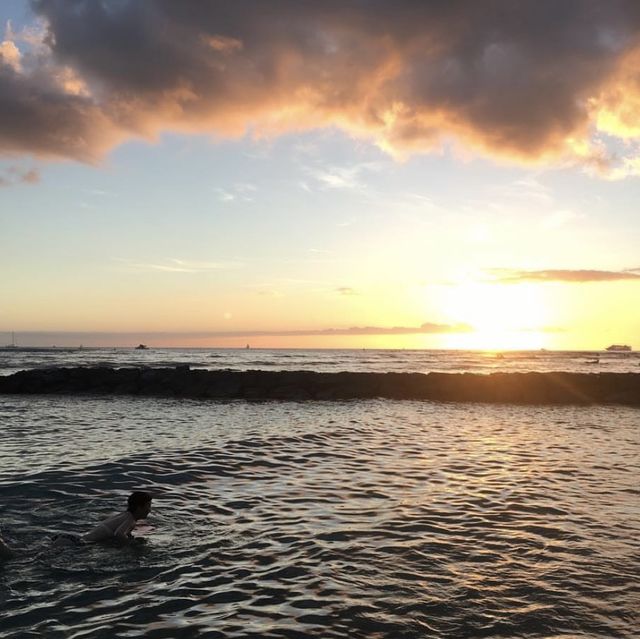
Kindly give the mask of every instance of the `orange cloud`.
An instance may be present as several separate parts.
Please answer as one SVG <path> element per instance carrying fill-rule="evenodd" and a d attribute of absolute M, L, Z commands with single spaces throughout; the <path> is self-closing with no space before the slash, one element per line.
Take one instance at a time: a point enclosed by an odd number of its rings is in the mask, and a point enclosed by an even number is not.
<path fill-rule="evenodd" d="M 605 171 L 611 164 L 610 154 L 591 139 L 593 128 L 627 139 L 640 137 L 639 111 L 640 89 L 636 71 L 639 56 L 640 8 L 636 0 L 557 2 L 546 0 L 524 3 L 501 0 L 489 4 L 459 0 L 440 2 L 328 0 L 324 2 L 245 0 L 223 3 L 122 0 L 115 2 L 33 0 L 32 7 L 47 28 L 34 54 L 21 53 L 10 33 L 0 47 L 0 153 L 31 153 L 92 161 L 129 136 L 152 137 L 165 130 L 239 136 L 250 130 L 260 136 L 335 124 L 394 153 L 432 150 L 451 140 L 486 154 L 524 161 L 567 158 Z M 625 158 L 625 172 L 634 170 L 634 158 Z"/>

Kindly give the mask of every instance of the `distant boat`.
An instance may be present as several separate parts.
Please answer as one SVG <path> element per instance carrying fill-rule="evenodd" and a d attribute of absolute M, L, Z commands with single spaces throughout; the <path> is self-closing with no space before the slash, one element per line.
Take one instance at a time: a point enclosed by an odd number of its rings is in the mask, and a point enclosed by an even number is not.
<path fill-rule="evenodd" d="M 5 348 L 11 349 L 15 349 L 18 348 L 16 343 L 15 340 L 15 334 L 13 331 L 11 334 L 11 344 L 6 345 Z"/>
<path fill-rule="evenodd" d="M 248 344 L 247 343 L 245 349 L 250 349 L 250 345 Z"/>
<path fill-rule="evenodd" d="M 140 344 L 134 348 L 137 350 L 148 350 L 148 346 L 144 344 Z"/>
<path fill-rule="evenodd" d="M 629 352 L 632 350 L 631 346 L 627 345 L 613 344 L 606 348 L 606 351 L 613 352 Z"/>

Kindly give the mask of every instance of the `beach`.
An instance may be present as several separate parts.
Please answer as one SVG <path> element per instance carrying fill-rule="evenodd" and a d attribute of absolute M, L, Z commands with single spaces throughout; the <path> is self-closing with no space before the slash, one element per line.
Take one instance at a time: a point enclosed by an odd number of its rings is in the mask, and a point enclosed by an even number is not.
<path fill-rule="evenodd" d="M 633 637 L 637 627 L 637 582 L 640 529 L 638 478 L 640 412 L 627 406 L 550 406 L 369 399 L 342 401 L 231 401 L 108 395 L 0 395 L 3 446 L 0 455 L 0 495 L 3 534 L 18 556 L 0 567 L 3 636 L 92 637 L 405 637 L 550 636 Z M 46 537 L 62 530 L 80 534 L 121 505 L 128 491 L 145 487 L 156 495 L 151 515 L 138 532 L 148 540 L 144 546 L 123 549 L 97 546 L 47 551 Z"/>

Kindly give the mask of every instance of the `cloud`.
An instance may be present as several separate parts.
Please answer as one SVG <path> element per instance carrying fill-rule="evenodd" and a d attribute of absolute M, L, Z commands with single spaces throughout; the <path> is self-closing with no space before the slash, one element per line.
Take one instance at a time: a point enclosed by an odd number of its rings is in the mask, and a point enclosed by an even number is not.
<path fill-rule="evenodd" d="M 173 258 L 160 263 L 141 263 L 126 259 L 115 259 L 120 262 L 130 269 L 137 271 L 160 272 L 191 273 L 197 273 L 240 268 L 243 264 L 236 262 L 213 262 L 203 261 L 185 260 Z"/>
<path fill-rule="evenodd" d="M 337 328 L 332 328 L 320 330 L 309 334 L 328 335 L 398 335 L 421 334 L 451 333 L 468 332 L 472 330 L 469 326 L 463 324 L 453 325 L 430 323 L 424 323 L 417 327 L 352 327 L 343 329 Z"/>
<path fill-rule="evenodd" d="M 321 187 L 333 189 L 338 189 L 355 190 L 362 189 L 363 185 L 360 179 L 365 172 L 377 172 L 381 170 L 379 163 L 369 162 L 359 164 L 342 167 L 336 166 L 320 168 L 308 168 L 307 172 Z M 309 190 L 305 183 L 306 190 Z"/>
<path fill-rule="evenodd" d="M 393 335 L 420 334 L 426 332 L 443 332 L 441 331 L 425 331 L 420 328 L 392 329 L 370 327 L 360 328 L 355 327 L 348 329 L 289 330 L 275 330 L 269 331 L 259 330 L 172 332 L 80 332 L 54 331 L 40 332 L 24 331 L 16 338 L 22 338 L 20 341 L 35 345 L 49 346 L 53 344 L 60 346 L 67 345 L 76 347 L 80 344 L 88 345 L 93 344 L 102 346 L 111 345 L 137 344 L 143 342 L 151 344 L 160 342 L 173 344 L 188 343 L 194 340 L 219 339 L 244 339 L 258 337 L 293 337 L 324 336 Z M 472 330 L 467 327 L 461 326 L 458 331 L 457 327 L 450 327 L 451 330 L 445 332 L 464 332 Z M 233 318 L 230 313 L 224 313 L 223 317 L 227 321 Z"/>
<path fill-rule="evenodd" d="M 91 162 L 96 161 L 101 155 L 127 137 L 126 132 L 105 113 L 104 105 L 86 92 L 84 82 L 73 68 L 56 60 L 45 40 L 56 36 L 46 30 L 44 26 L 30 28 L 19 34 L 14 34 L 9 23 L 4 40 L 0 44 L 0 153 L 7 155 L 27 153 L 45 157 L 62 157 Z M 16 42 L 22 45 L 26 52 L 17 46 Z"/>
<path fill-rule="evenodd" d="M 248 183 L 238 183 L 227 189 L 217 187 L 213 189 L 217 193 L 218 199 L 222 202 L 227 203 L 239 201 L 248 202 L 253 202 L 254 200 L 253 194 L 257 191 L 257 187 Z"/>
<path fill-rule="evenodd" d="M 334 169 L 320 170 L 313 171 L 313 175 L 317 181 L 326 187 L 334 189 L 358 189 L 361 185 L 357 182 L 355 173 L 353 170 L 346 168 L 332 168 Z"/>
<path fill-rule="evenodd" d="M 284 293 L 276 289 L 262 289 L 257 291 L 257 295 L 265 297 L 277 298 L 281 298 L 285 297 Z"/>
<path fill-rule="evenodd" d="M 228 191 L 221 188 L 216 188 L 215 190 L 218 195 L 218 199 L 222 202 L 232 202 L 236 200 L 236 196 Z"/>
<path fill-rule="evenodd" d="M 18 73 L 21 69 L 21 55 L 19 49 L 12 40 L 5 40 L 0 43 L 0 61 Z"/>
<path fill-rule="evenodd" d="M 378 327 L 372 326 L 341 328 L 311 329 L 305 330 L 274 330 L 270 331 L 258 330 L 227 331 L 202 333 L 202 337 L 295 337 L 318 336 L 352 336 L 385 335 L 402 335 L 425 334 L 471 332 L 472 328 L 464 324 L 456 325 L 450 325 L 430 323 L 425 323 L 417 327 Z"/>
<path fill-rule="evenodd" d="M 75 343 L 82 342 L 86 344 L 91 336 L 110 336 L 121 340 L 135 343 L 141 341 L 143 333 L 148 339 L 175 338 L 236 338 L 269 337 L 350 336 L 403 335 L 445 333 L 470 332 L 471 328 L 465 325 L 452 326 L 428 323 L 418 327 L 362 327 L 295 330 L 253 330 L 186 332 L 104 333 L 75 333 L 56 332 L 38 333 L 39 336 L 48 336 L 49 340 L 57 338 L 66 338 L 66 343 L 74 343 L 70 338 L 76 339 Z M 226 319 L 231 319 L 231 313 L 226 313 L 222 316 Z"/>
<path fill-rule="evenodd" d="M 335 289 L 340 295 L 347 296 L 353 296 L 358 294 L 356 290 L 350 287 L 339 287 Z"/>
<path fill-rule="evenodd" d="M 15 166 L 11 166 L 0 171 L 0 187 L 5 187 L 20 184 L 34 185 L 40 181 L 40 173 L 35 169 L 23 169 Z"/>
<path fill-rule="evenodd" d="M 492 194 L 499 197 L 522 201 L 533 202 L 539 205 L 547 205 L 553 202 L 550 189 L 533 176 L 528 177 L 516 180 L 509 184 L 496 187 L 491 189 Z"/>
<path fill-rule="evenodd" d="M 541 226 L 546 229 L 549 230 L 557 229 L 581 218 L 582 216 L 569 209 L 558 209 L 546 215 L 541 221 Z"/>
<path fill-rule="evenodd" d="M 152 138 L 165 130 L 239 136 L 249 132 L 259 136 L 335 125 L 358 137 L 369 139 L 395 154 L 439 149 L 450 141 L 488 155 L 524 161 L 568 158 L 603 171 L 611 169 L 612 157 L 592 135 L 595 130 L 632 142 L 640 137 L 640 80 L 636 71 L 639 58 L 640 4 L 635 0 L 540 0 L 529 2 L 497 0 L 488 4 L 463 0 L 416 2 L 412 0 L 328 0 L 321 2 L 246 0 L 207 3 L 196 0 L 31 0 L 38 27 L 20 35 L 8 29 L 0 48 L 0 152 L 71 158 L 91 162 L 130 136 Z M 635 170 L 635 157 L 619 158 L 623 176 Z M 345 177 L 328 175 L 326 185 L 343 186 Z"/>
<path fill-rule="evenodd" d="M 507 283 L 528 282 L 554 282 L 577 283 L 604 282 L 634 280 L 640 280 L 640 269 L 632 269 L 621 271 L 551 269 L 547 270 L 517 270 L 493 269 L 491 272 L 498 281 Z"/>

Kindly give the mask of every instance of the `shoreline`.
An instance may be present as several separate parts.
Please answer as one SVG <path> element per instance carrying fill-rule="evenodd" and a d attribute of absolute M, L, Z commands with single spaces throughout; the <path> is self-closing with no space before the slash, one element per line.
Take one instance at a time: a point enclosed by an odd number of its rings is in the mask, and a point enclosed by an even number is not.
<path fill-rule="evenodd" d="M 283 400 L 315 400 L 384 399 L 521 404 L 582 405 L 615 404 L 640 407 L 640 373 L 513 372 L 484 374 L 468 373 L 412 373 L 276 371 L 191 370 L 187 365 L 170 368 L 63 367 L 25 370 L 0 378 L 0 394 L 127 395 L 204 399 Z"/>

